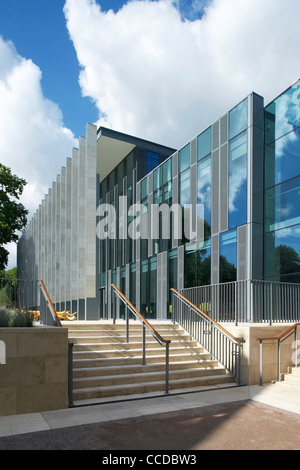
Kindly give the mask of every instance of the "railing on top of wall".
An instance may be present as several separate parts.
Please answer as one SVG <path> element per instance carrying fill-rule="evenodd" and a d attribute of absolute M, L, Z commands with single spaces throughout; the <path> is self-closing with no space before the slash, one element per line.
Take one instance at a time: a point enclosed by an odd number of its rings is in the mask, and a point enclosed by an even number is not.
<path fill-rule="evenodd" d="M 300 321 L 300 284 L 253 280 L 240 281 L 181 289 L 179 292 L 214 320 L 218 322 L 231 322 L 236 324 L 246 322 L 272 323 L 287 322 L 296 322 Z"/>

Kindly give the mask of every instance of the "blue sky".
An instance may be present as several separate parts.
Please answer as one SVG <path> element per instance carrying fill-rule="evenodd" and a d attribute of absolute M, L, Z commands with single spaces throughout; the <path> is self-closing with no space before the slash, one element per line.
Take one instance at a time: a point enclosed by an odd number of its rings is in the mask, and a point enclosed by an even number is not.
<path fill-rule="evenodd" d="M 76 56 L 76 52 L 69 37 L 63 12 L 64 0 L 1 0 L 0 33 L 5 40 L 11 40 L 22 57 L 30 59 L 39 66 L 42 72 L 42 86 L 45 96 L 59 104 L 63 113 L 65 125 L 73 131 L 77 137 L 84 134 L 86 122 L 97 120 L 97 113 L 91 99 L 81 97 L 81 90 L 78 82 L 79 66 Z M 116 2 L 103 2 L 104 5 Z"/>
<path fill-rule="evenodd" d="M 265 97 L 266 104 L 300 77 L 300 32 L 299 28 L 300 2 L 288 0 L 132 0 L 125 2 L 102 0 L 0 0 L 0 161 L 27 182 L 22 201 L 32 215 L 72 153 L 72 148 L 78 146 L 78 137 L 85 134 L 86 122 L 101 125 L 175 148 L 180 148 L 253 91 Z M 10 266 L 15 264 L 15 245 L 12 245 Z"/>
<path fill-rule="evenodd" d="M 44 95 L 59 105 L 63 113 L 65 125 L 73 131 L 76 137 L 84 135 L 86 122 L 93 122 L 97 120 L 98 112 L 91 99 L 82 95 L 78 80 L 80 68 L 74 47 L 68 33 L 65 16 L 63 12 L 65 0 L 1 0 L 0 35 L 6 40 L 11 40 L 22 57 L 30 59 L 39 66 L 42 72 L 42 79 L 41 83 Z M 183 0 L 180 6 L 182 17 L 191 18 L 201 17 L 201 13 L 191 9 L 191 1 Z M 116 12 L 127 2 L 104 0 L 96 0 L 103 11 L 112 10 Z M 205 4 L 204 0 L 201 5 Z"/>

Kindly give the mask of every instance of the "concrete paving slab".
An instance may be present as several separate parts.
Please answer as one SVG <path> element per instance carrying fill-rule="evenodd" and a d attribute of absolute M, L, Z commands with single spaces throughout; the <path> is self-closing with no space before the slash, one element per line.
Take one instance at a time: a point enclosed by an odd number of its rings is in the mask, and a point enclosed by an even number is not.
<path fill-rule="evenodd" d="M 261 387 L 257 386 L 227 387 L 202 391 L 195 393 L 186 393 L 120 402 L 50 411 L 25 415 L 0 417 L 0 449 L 117 449 L 121 450 L 140 449 L 218 449 L 222 448 L 237 449 L 300 449 L 300 397 L 293 386 L 280 386 L 280 383 Z"/>

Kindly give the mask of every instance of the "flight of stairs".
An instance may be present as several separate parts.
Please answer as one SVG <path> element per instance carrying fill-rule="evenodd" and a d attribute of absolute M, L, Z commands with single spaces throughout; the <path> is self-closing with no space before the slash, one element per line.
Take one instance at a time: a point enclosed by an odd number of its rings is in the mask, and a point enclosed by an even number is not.
<path fill-rule="evenodd" d="M 102 400 L 108 397 L 118 397 L 155 392 L 165 393 L 165 348 L 156 341 L 149 332 L 146 332 L 146 365 L 142 366 L 142 325 L 136 321 L 130 322 L 129 337 L 129 343 L 126 342 L 126 327 L 125 322 L 119 322 L 115 324 L 99 321 L 94 323 L 82 322 L 63 322 L 63 326 L 67 327 L 69 331 L 69 342 L 73 342 L 73 395 L 74 403 L 85 401 Z M 209 354 L 195 341 L 191 341 L 189 336 L 180 326 L 170 323 L 157 323 L 153 326 L 163 338 L 171 340 L 169 364 L 169 391 L 234 382 L 233 378 L 216 360 L 211 360 Z"/>
<path fill-rule="evenodd" d="M 281 374 L 281 381 L 282 381 L 286 384 L 290 384 L 298 387 L 300 392 L 300 367 L 288 367 L 288 369 L 287 373 L 283 374 Z"/>

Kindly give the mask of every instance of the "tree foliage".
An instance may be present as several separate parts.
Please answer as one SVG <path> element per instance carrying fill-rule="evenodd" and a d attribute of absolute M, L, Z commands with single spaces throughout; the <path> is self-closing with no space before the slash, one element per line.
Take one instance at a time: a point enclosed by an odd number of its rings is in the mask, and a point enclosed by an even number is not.
<path fill-rule="evenodd" d="M 17 242 L 19 236 L 18 232 L 22 230 L 26 224 L 27 220 L 28 211 L 24 208 L 23 204 L 19 202 L 20 197 L 22 194 L 27 181 L 12 174 L 10 169 L 0 163 L 0 270 L 4 270 L 8 262 L 8 257 L 9 253 L 5 247 L 5 245 L 11 242 Z"/>

